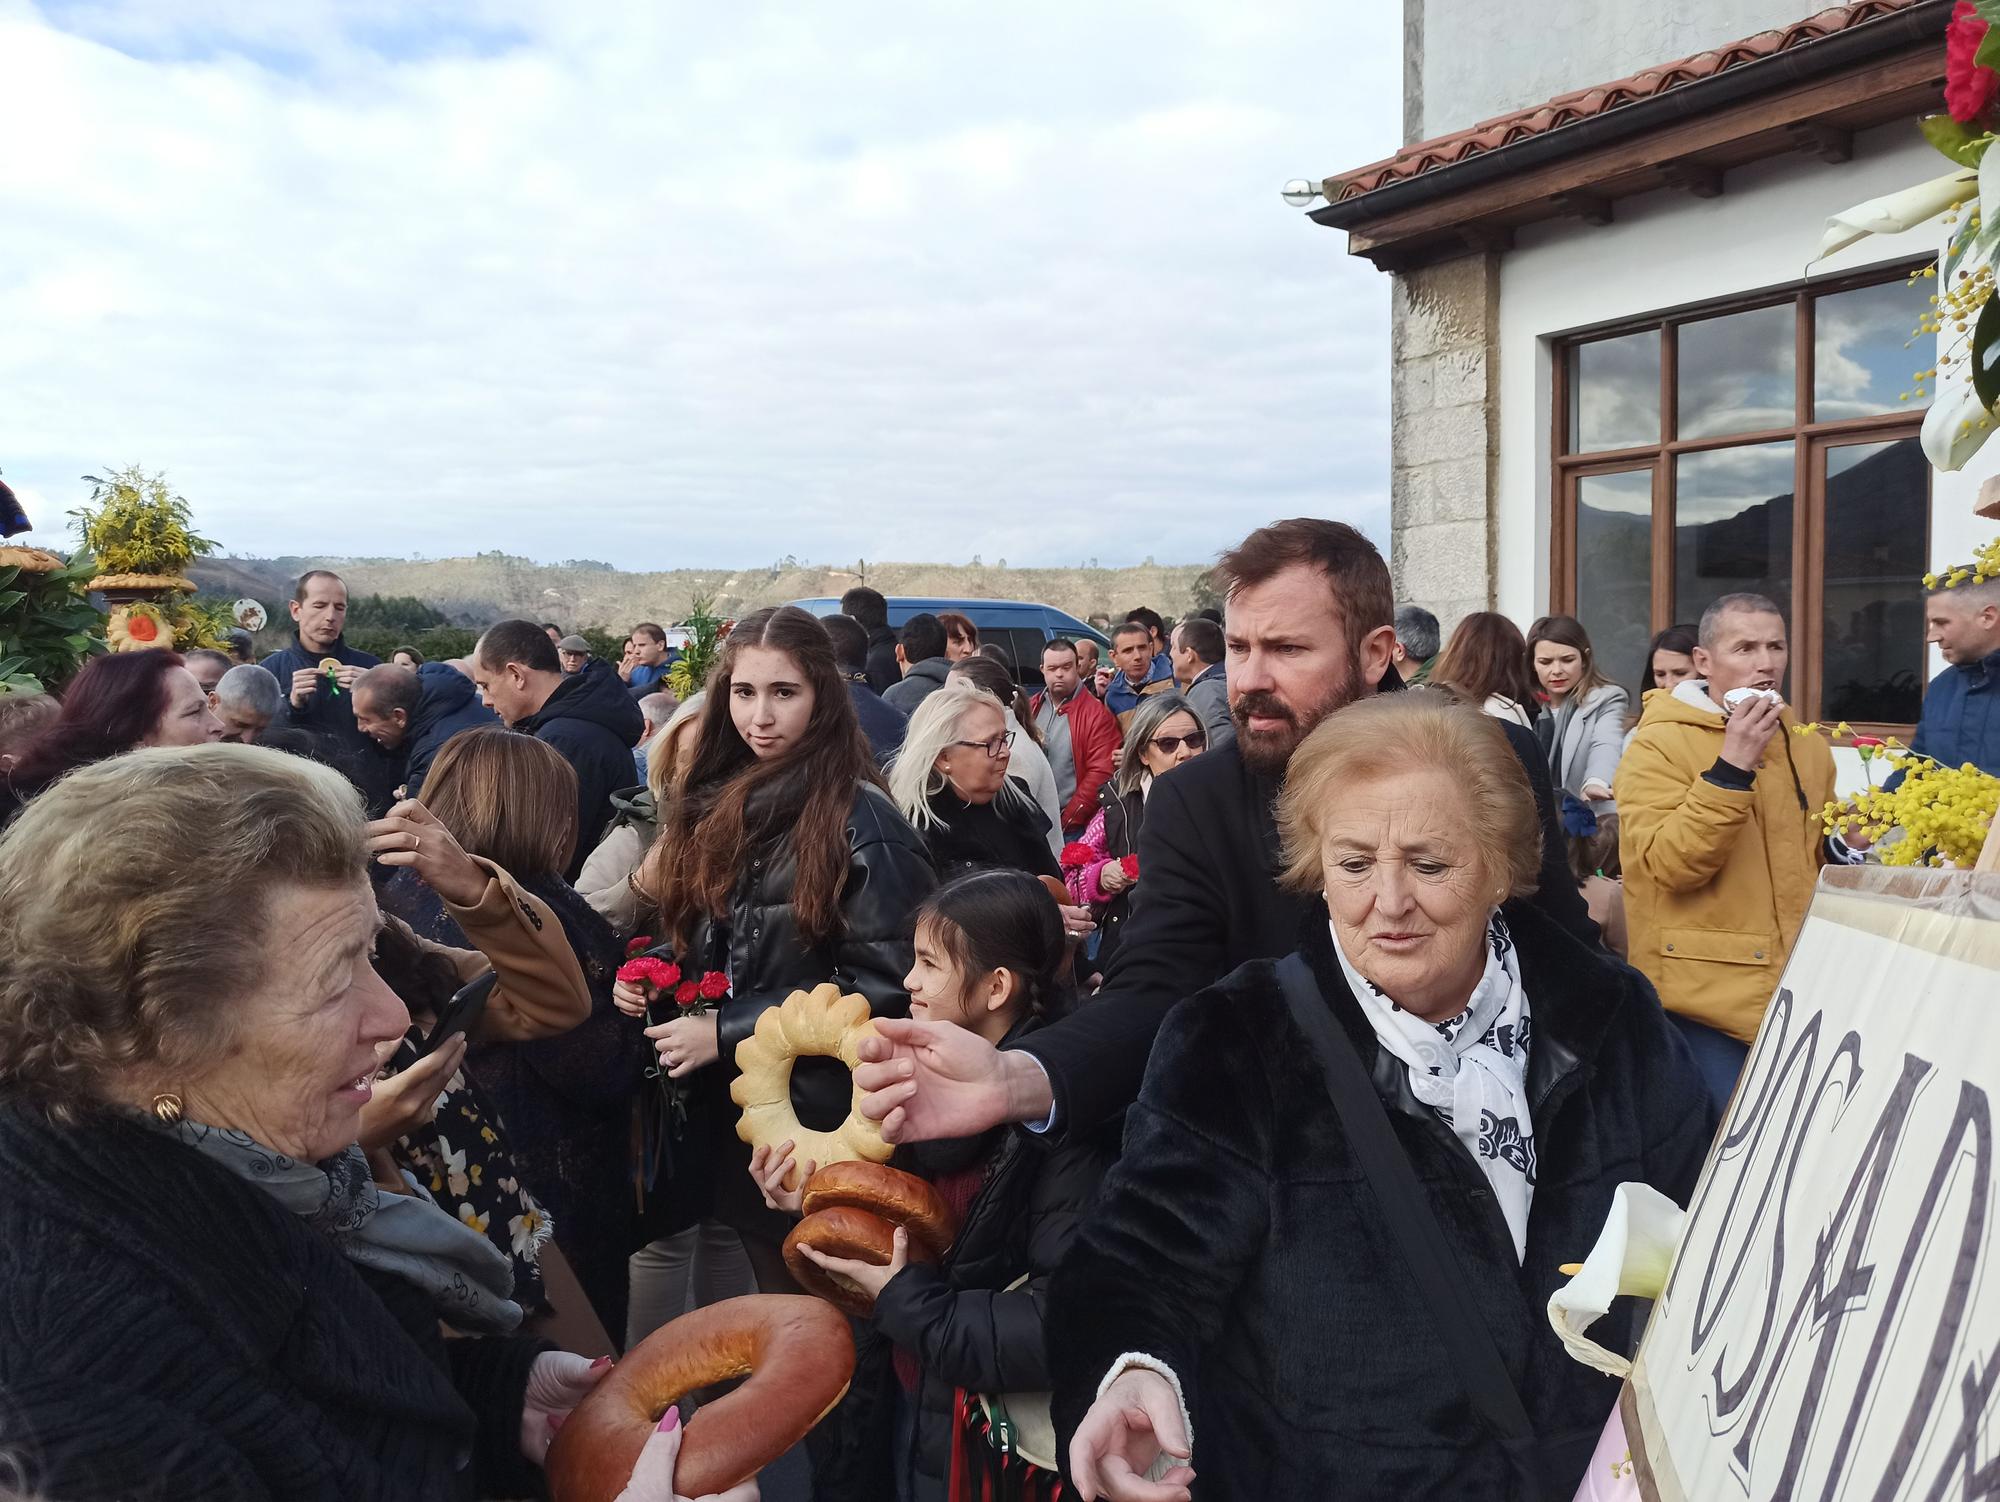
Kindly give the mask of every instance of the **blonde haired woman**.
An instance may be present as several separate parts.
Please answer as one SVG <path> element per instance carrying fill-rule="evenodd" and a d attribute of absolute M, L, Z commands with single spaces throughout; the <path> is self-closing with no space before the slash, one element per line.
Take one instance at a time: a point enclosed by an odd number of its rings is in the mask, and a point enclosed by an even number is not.
<path fill-rule="evenodd" d="M 647 745 L 647 779 L 644 788 L 612 794 L 613 822 L 582 867 L 575 886 L 579 893 L 623 938 L 636 934 L 650 907 L 640 896 L 634 876 L 658 834 L 658 811 L 666 805 L 691 747 L 706 695 L 700 690 L 681 702 Z"/>
<path fill-rule="evenodd" d="M 1365 698 L 1329 716 L 1294 752 L 1277 809 L 1283 886 L 1319 897 L 1292 956 L 1249 962 L 1169 1013 L 1126 1121 L 1122 1152 L 1049 1290 L 1054 1410 L 1079 1498 L 1127 1502 L 1198 1491 L 1206 1501 L 1305 1496 L 1569 1496 L 1583 1474 L 1619 1384 L 1567 1357 L 1544 1314 L 1566 1248 L 1593 1243 L 1621 1181 L 1641 1181 L 1684 1203 L 1702 1166 L 1715 1118 L 1692 1058 L 1643 976 L 1574 937 L 1535 905 L 1541 837 L 1529 780 L 1495 721 L 1437 693 Z M 1479 1418 L 1472 1385 L 1490 1370 L 1515 1387 L 1526 1434 L 1498 1435 Z M 1623 1307 L 1598 1328 L 1616 1350 L 1637 1333 Z M 1158 1485 L 1141 1480 L 1162 1456 L 1173 1457 Z"/>
<path fill-rule="evenodd" d="M 979 867 L 1005 867 L 1060 879 L 1060 867 L 1049 845 L 1048 822 L 1024 783 L 1008 774 L 1017 733 L 1009 725 L 1006 709 L 994 695 L 961 678 L 951 677 L 913 712 L 904 744 L 890 773 L 890 796 L 923 839 L 939 874 L 946 877 Z"/>

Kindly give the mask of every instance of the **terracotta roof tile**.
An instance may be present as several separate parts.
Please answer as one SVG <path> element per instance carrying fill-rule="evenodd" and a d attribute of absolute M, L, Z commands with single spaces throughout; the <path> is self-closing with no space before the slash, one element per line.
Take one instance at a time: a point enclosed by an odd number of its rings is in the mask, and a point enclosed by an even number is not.
<path fill-rule="evenodd" d="M 1390 183 L 1414 177 L 1617 108 L 1621 106 L 1820 39 L 1904 9 L 1919 0 L 1858 0 L 1820 12 L 1781 30 L 1772 30 L 1605 84 L 1577 90 L 1437 138 L 1407 146 L 1390 158 L 1325 181 L 1330 201 L 1352 199 Z"/>

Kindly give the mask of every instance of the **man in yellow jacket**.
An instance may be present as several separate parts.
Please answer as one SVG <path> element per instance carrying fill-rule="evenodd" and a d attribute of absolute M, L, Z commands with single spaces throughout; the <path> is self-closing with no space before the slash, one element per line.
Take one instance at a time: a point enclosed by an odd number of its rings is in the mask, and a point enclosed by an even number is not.
<path fill-rule="evenodd" d="M 1832 754 L 1821 737 L 1792 735 L 1793 719 L 1778 694 L 1789 660 L 1786 625 L 1775 603 L 1759 595 L 1732 594 L 1713 602 L 1701 619 L 1694 661 L 1698 677 L 1648 695 L 1640 723 L 1615 776 L 1630 962 L 1649 977 L 1686 1035 L 1718 1101 L 1725 1104 L 1805 915 L 1821 864 L 1861 858 L 1842 838 L 1824 836 L 1820 815 L 1835 794 Z M 1757 691 L 1730 705 L 1735 690 Z"/>

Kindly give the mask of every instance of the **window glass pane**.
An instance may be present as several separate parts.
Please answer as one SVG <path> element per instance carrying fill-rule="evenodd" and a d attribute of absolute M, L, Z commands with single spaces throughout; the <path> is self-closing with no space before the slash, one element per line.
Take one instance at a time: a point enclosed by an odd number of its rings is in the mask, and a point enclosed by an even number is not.
<path fill-rule="evenodd" d="M 1651 634 L 1652 469 L 1578 477 L 1576 484 L 1577 616 L 1589 633 L 1597 662 L 1606 674 L 1634 694 Z"/>
<path fill-rule="evenodd" d="M 1821 719 L 1834 722 L 1844 720 L 1913 724 L 1919 716 L 1925 672 L 1922 580 L 1926 548 L 1930 472 L 1917 437 L 1892 442 L 1844 446 L 1827 451 Z"/>
<path fill-rule="evenodd" d="M 1929 310 L 1931 282 L 1899 280 L 1818 298 L 1815 305 L 1814 416 L 1816 421 L 1833 421 L 1928 405 L 1928 400 L 1912 395 L 1917 370 L 1933 364 L 1935 341 L 1918 339 L 1915 332 L 1920 316 Z"/>
<path fill-rule="evenodd" d="M 1580 453 L 1656 444 L 1661 439 L 1660 406 L 1659 331 L 1649 331 L 1572 346 L 1569 353 L 1570 451 Z"/>
<path fill-rule="evenodd" d="M 1682 324 L 1677 333 L 1677 435 L 1684 439 L 1793 427 L 1795 422 L 1795 305 L 1786 304 Z"/>
<path fill-rule="evenodd" d="M 1677 462 L 1675 532 L 1676 543 L 1675 620 L 1694 623 L 1717 596 L 1748 591 L 1771 597 L 1789 617 L 1794 498 L 1794 446 L 1787 442 L 1740 447 L 1680 456 Z"/>

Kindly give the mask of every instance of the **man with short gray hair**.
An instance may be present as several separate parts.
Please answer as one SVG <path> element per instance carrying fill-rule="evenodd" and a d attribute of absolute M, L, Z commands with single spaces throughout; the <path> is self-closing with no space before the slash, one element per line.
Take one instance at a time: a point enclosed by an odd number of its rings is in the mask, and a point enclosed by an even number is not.
<path fill-rule="evenodd" d="M 278 714 L 283 695 L 278 679 L 261 665 L 239 663 L 221 676 L 211 697 L 213 710 L 224 726 L 223 740 L 240 744 L 254 744 Z"/>
<path fill-rule="evenodd" d="M 1649 698 L 1615 776 L 1630 963 L 1647 975 L 1689 1042 L 1717 1103 L 1725 1105 L 1804 918 L 1821 865 L 1860 859 L 1861 837 L 1825 836 L 1820 815 L 1834 799 L 1835 767 L 1825 739 L 1792 734 L 1793 720 L 1781 694 L 1789 662 L 1788 629 L 1777 604 L 1759 594 L 1730 594 L 1717 599 L 1702 616 L 1694 659 L 1697 676 Z"/>
<path fill-rule="evenodd" d="M 1403 604 L 1396 608 L 1393 620 L 1397 640 L 1392 652 L 1393 665 L 1405 684 L 1422 684 L 1426 682 L 1441 645 L 1442 636 L 1440 622 L 1434 613 L 1416 604 Z"/>
<path fill-rule="evenodd" d="M 1987 774 L 2000 774 L 2000 579 L 1966 579 L 1954 586 L 1947 581 L 1961 570 L 1953 570 L 1926 598 L 1926 641 L 1938 644 L 1948 666 L 1928 687 L 1910 750 L 1951 768 L 1971 763 Z"/>

